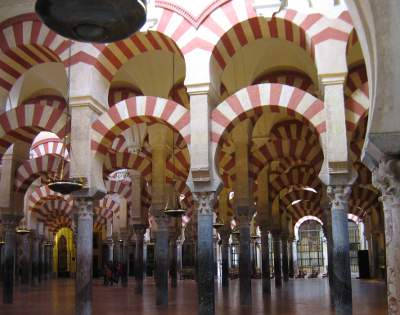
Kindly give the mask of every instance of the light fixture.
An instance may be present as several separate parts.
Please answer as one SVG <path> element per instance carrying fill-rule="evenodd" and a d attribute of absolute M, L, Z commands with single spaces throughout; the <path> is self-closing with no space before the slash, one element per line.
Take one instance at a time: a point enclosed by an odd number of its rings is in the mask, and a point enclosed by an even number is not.
<path fill-rule="evenodd" d="M 70 119 L 65 124 L 63 144 L 62 146 L 60 168 L 59 173 L 56 172 L 55 174 L 48 184 L 48 187 L 53 191 L 60 194 L 65 195 L 71 194 L 72 192 L 77 191 L 83 188 L 83 181 L 81 178 L 75 179 L 68 179 L 64 177 L 65 161 L 66 149 L 69 144 L 68 142 L 67 129 L 68 123 L 70 123 Z M 71 72 L 71 64 L 68 68 L 67 89 L 67 104 L 66 108 L 69 118 L 71 117 L 69 113 L 70 90 Z M 69 48 L 69 60 L 71 57 L 72 44 Z M 72 157 L 71 149 L 70 147 L 69 154 Z"/>
<path fill-rule="evenodd" d="M 294 201 L 291 203 L 292 206 L 297 204 L 301 202 L 303 200 L 299 199 Z"/>
<path fill-rule="evenodd" d="M 213 225 L 213 228 L 218 229 L 224 226 L 224 222 L 218 217 L 220 216 L 217 216 L 216 220 Z"/>
<path fill-rule="evenodd" d="M 239 228 L 235 228 L 232 232 L 233 235 L 239 235 L 240 233 L 240 232 Z"/>
<path fill-rule="evenodd" d="M 37 0 L 35 7 L 36 12 L 45 25 L 57 33 L 63 36 L 77 41 L 102 43 L 118 41 L 128 37 L 139 30 L 146 23 L 146 0 Z"/>
<path fill-rule="evenodd" d="M 30 233 L 30 230 L 27 228 L 23 226 L 21 227 L 17 227 L 16 229 L 16 233 L 21 235 L 25 235 Z"/>
<path fill-rule="evenodd" d="M 174 192 L 175 198 L 173 198 L 173 202 L 170 202 L 171 197 L 170 199 L 169 197 L 165 208 L 164 213 L 172 217 L 178 218 L 182 216 L 186 213 L 186 209 L 182 206 L 182 204 L 180 196 L 176 195 L 174 190 Z M 173 130 L 172 139 L 172 148 L 173 170 L 173 174 L 172 185 L 176 184 L 175 183 L 175 148 L 174 150 L 175 142 L 175 133 Z M 171 85 L 173 89 L 174 83 L 174 71 L 175 65 L 174 56 L 172 53 L 172 83 Z"/>

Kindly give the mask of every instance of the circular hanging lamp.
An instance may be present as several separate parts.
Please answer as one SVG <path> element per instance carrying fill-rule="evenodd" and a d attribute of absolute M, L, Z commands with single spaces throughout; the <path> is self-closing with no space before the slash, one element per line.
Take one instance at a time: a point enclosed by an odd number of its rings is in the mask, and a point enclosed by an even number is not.
<path fill-rule="evenodd" d="M 69 144 L 69 155 L 72 156 L 72 152 L 71 148 L 70 143 L 66 143 L 68 139 L 67 132 L 68 123 L 66 122 L 64 132 L 65 136 L 63 139 L 63 143 L 61 151 L 61 156 L 60 169 L 58 175 L 57 172 L 47 185 L 53 191 L 60 194 L 64 195 L 68 195 L 83 188 L 83 180 L 79 178 L 80 179 L 69 179 L 64 177 L 64 173 L 67 147 Z M 68 72 L 67 79 L 68 77 L 67 86 L 67 113 L 69 117 L 69 123 L 71 123 L 71 116 L 69 112 L 70 91 L 71 71 L 71 64 L 68 68 Z M 69 48 L 69 58 L 71 58 L 72 44 Z"/>
<path fill-rule="evenodd" d="M 183 216 L 186 212 L 186 210 L 182 207 L 180 202 L 179 201 L 177 196 L 175 203 L 175 205 L 171 205 L 171 206 L 167 203 L 164 213 L 168 215 L 169 216 L 177 218 Z"/>
<path fill-rule="evenodd" d="M 214 229 L 218 229 L 224 226 L 224 222 L 218 217 L 217 216 L 215 223 L 214 221 L 213 227 Z"/>
<path fill-rule="evenodd" d="M 45 25 L 57 33 L 63 36 L 77 41 L 103 43 L 118 41 L 128 37 L 139 30 L 146 23 L 146 0 L 37 0 L 35 7 L 36 12 L 39 16 Z"/>
<path fill-rule="evenodd" d="M 17 227 L 16 229 L 16 233 L 20 235 L 25 235 L 30 233 L 30 230 L 23 226 L 24 227 Z"/>

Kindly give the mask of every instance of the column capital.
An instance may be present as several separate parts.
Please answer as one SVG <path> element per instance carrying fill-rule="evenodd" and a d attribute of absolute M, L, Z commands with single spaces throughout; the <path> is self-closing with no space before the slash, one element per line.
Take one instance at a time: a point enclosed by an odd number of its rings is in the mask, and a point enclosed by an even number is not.
<path fill-rule="evenodd" d="M 197 192 L 193 193 L 193 197 L 197 205 L 198 216 L 199 215 L 212 215 L 213 211 L 216 194 L 214 191 L 207 191 L 205 192 Z"/>
<path fill-rule="evenodd" d="M 137 236 L 137 235 L 141 235 L 143 236 L 145 234 L 147 227 L 146 225 L 142 224 L 136 224 L 132 226 L 133 233 Z"/>
<path fill-rule="evenodd" d="M 231 232 L 231 228 L 227 225 L 226 225 L 217 230 L 220 236 L 221 240 L 223 244 L 228 244 Z"/>
<path fill-rule="evenodd" d="M 19 222 L 22 218 L 23 216 L 22 214 L 10 213 L 5 213 L 1 214 L 1 223 L 4 228 L 5 231 L 8 231 L 15 230 Z"/>
<path fill-rule="evenodd" d="M 378 167 L 373 170 L 372 175 L 372 181 L 373 185 L 381 191 L 382 195 L 382 202 L 393 202 L 396 200 L 400 200 L 400 160 L 391 159 L 393 160 L 381 161 L 378 166 Z"/>
<path fill-rule="evenodd" d="M 339 206 L 346 208 L 346 205 L 351 194 L 352 188 L 351 186 L 343 185 L 332 185 L 327 187 L 327 195 L 330 200 L 332 206 L 336 208 L 337 207 L 341 207 Z"/>
<path fill-rule="evenodd" d="M 93 211 L 93 200 L 90 198 L 76 198 L 76 210 L 75 208 L 76 213 L 79 218 L 84 218 L 93 217 L 94 212 Z"/>

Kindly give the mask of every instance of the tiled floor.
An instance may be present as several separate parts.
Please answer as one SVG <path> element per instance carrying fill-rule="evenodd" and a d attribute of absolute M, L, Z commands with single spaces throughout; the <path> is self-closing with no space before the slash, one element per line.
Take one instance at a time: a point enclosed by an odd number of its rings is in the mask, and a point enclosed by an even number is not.
<path fill-rule="evenodd" d="M 232 280 L 228 291 L 223 291 L 219 283 L 216 287 L 216 314 L 231 314 L 242 315 L 255 314 L 288 315 L 328 315 L 333 314 L 330 309 L 329 292 L 327 280 L 312 279 L 308 280 L 299 279 L 291 281 L 279 290 L 273 290 L 270 298 L 263 299 L 260 280 L 253 280 L 253 307 L 239 307 L 238 302 L 238 280 Z M 155 285 L 151 279 L 145 281 L 143 297 L 135 296 L 134 291 L 134 281 L 130 281 L 128 288 L 114 287 L 103 287 L 100 280 L 94 280 L 93 294 L 94 298 L 93 315 L 110 315 L 141 314 L 149 315 L 156 314 L 173 314 L 186 315 L 197 314 L 197 299 L 195 282 L 188 280 L 180 281 L 177 289 L 169 289 L 170 305 L 163 309 L 155 306 L 154 301 Z M 0 304 L 0 315 L 74 315 L 74 280 L 67 280 L 55 280 L 49 281 L 37 288 L 25 291 L 19 286 L 16 290 L 15 302 L 12 306 Z M 353 280 L 353 315 L 381 315 L 386 314 L 386 294 L 384 282 Z"/>

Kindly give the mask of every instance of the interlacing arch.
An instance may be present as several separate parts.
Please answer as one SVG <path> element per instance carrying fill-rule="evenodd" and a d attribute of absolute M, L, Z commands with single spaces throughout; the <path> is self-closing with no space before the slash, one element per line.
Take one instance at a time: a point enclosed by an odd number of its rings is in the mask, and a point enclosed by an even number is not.
<path fill-rule="evenodd" d="M 17 107 L 5 112 L 0 115 L 0 154 L 2 155 L 13 142 L 20 141 L 31 143 L 36 135 L 41 131 L 49 131 L 55 133 L 58 137 L 63 138 L 66 132 L 66 125 L 68 121 L 68 117 L 66 113 L 59 109 L 46 105 L 34 103 L 28 103 Z"/>
<path fill-rule="evenodd" d="M 26 71 L 38 64 L 49 62 L 66 62 L 68 58 L 68 50 L 71 45 L 71 41 L 64 38 L 49 29 L 43 24 L 35 13 L 28 13 L 8 19 L 0 24 L 0 89 L 7 94 L 11 89 L 18 78 Z"/>
<path fill-rule="evenodd" d="M 16 172 L 15 181 L 15 190 L 21 192 L 26 191 L 29 187 L 37 178 L 41 177 L 45 182 L 53 176 L 55 175 L 59 175 L 62 158 L 56 155 L 46 155 L 24 161 L 18 168 Z M 68 177 L 69 171 L 69 163 L 64 161 L 64 171 L 63 175 Z"/>
<path fill-rule="evenodd" d="M 305 123 L 310 123 L 317 131 L 319 135 L 324 134 L 326 130 L 326 126 L 324 108 L 323 102 L 306 92 L 290 86 L 278 84 L 261 84 L 247 87 L 230 96 L 213 110 L 211 116 L 212 135 L 211 139 L 214 144 L 218 144 L 224 132 L 232 130 L 234 126 L 247 118 L 259 117 L 263 113 L 265 109 L 273 113 L 285 111 L 289 117 L 294 117 L 296 113 L 301 115 Z"/>
<path fill-rule="evenodd" d="M 189 126 L 190 118 L 189 111 L 182 106 L 171 100 L 150 96 L 138 96 L 120 102 L 101 115 L 92 125 L 93 136 L 92 141 L 92 150 L 101 155 L 106 155 L 114 140 L 121 132 L 129 128 L 129 126 L 135 123 L 139 123 L 164 122 L 177 130 L 188 144 L 190 143 L 190 130 Z"/>
<path fill-rule="evenodd" d="M 172 53 L 182 58 L 184 57 L 174 41 L 167 36 L 159 32 L 150 30 L 145 33 L 140 32 L 136 33 L 130 38 L 109 44 L 94 44 L 99 53 L 96 57 L 96 61 L 93 66 L 100 72 L 107 81 L 111 82 L 114 76 L 123 64 L 139 55 L 143 54 L 150 51 L 164 51 Z"/>

